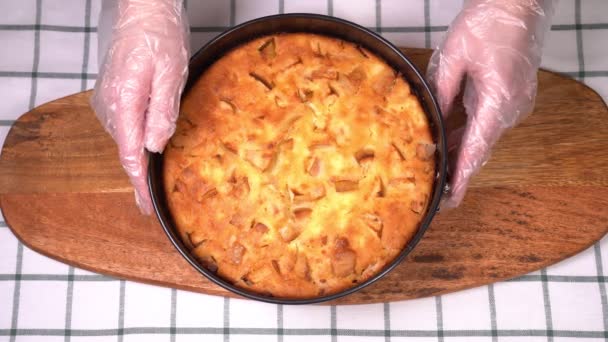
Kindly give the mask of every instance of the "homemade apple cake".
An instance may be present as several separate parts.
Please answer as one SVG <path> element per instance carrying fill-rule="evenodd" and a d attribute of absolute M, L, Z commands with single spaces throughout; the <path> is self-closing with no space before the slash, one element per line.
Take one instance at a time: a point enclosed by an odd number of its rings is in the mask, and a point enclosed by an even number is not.
<path fill-rule="evenodd" d="M 232 50 L 209 67 L 184 97 L 176 131 L 164 153 L 164 185 L 170 210 L 184 243 L 207 269 L 239 287 L 275 297 L 306 298 L 332 294 L 353 286 L 375 275 L 396 257 L 415 233 L 427 210 L 435 178 L 435 147 L 427 118 L 419 102 L 404 79 L 382 60 L 364 48 L 335 38 L 305 33 L 286 33 L 258 38 Z"/>

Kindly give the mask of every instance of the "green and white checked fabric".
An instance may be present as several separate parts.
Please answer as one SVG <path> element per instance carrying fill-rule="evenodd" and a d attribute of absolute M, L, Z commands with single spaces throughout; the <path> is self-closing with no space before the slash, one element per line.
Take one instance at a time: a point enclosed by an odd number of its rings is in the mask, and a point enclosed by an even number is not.
<path fill-rule="evenodd" d="M 122 281 L 74 268 L 41 256 L 20 244 L 0 218 L 0 341 L 332 341 L 575 341 L 608 341 L 608 306 L 606 292 L 608 269 L 608 237 L 577 256 L 544 270 L 510 281 L 438 297 L 373 305 L 347 306 L 284 306 L 215 297 Z M 1 0 L 0 6 L 0 143 L 15 119 L 30 108 L 59 97 L 92 88 L 97 71 L 97 19 L 102 0 Z M 259 16 L 288 12 L 314 12 L 342 17 L 376 30 L 398 45 L 416 47 L 435 47 L 461 5 L 461 1 L 411 0 L 189 0 L 187 5 L 192 27 L 191 42 L 194 51 L 211 38 L 228 27 Z M 588 84 L 608 100 L 608 0 L 560 0 L 545 52 L 543 66 L 576 78 Z"/>

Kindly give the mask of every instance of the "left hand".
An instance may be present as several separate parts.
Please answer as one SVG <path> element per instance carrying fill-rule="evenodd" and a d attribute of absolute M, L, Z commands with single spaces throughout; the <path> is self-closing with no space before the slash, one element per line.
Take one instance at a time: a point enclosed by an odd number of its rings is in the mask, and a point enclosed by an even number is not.
<path fill-rule="evenodd" d="M 175 130 L 175 124 L 178 114 L 181 93 L 186 80 L 188 68 L 188 24 L 181 0 L 119 0 L 115 2 L 105 0 L 103 14 L 114 15 L 113 25 L 109 27 L 110 20 L 100 20 L 99 36 L 101 49 L 108 47 L 95 87 L 91 103 L 101 123 L 117 143 L 121 163 L 129 177 L 135 191 L 136 202 L 143 213 L 152 214 L 152 204 L 147 184 L 148 157 L 146 151 L 161 152 Z"/>

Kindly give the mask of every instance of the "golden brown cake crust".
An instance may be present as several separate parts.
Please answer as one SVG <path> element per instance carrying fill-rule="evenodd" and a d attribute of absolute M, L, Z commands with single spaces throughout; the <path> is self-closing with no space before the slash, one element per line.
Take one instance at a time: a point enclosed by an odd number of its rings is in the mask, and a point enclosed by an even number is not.
<path fill-rule="evenodd" d="M 383 61 L 367 50 L 337 39 L 305 33 L 291 33 L 262 37 L 233 50 L 216 62 L 202 75 L 183 100 L 175 134 L 167 147 L 164 158 L 164 184 L 170 209 L 182 238 L 202 264 L 239 287 L 278 297 L 306 298 L 338 292 L 368 279 L 393 260 L 415 233 L 426 211 L 433 186 L 435 173 L 434 146 L 427 119 L 417 99 L 410 91 L 408 84 Z"/>

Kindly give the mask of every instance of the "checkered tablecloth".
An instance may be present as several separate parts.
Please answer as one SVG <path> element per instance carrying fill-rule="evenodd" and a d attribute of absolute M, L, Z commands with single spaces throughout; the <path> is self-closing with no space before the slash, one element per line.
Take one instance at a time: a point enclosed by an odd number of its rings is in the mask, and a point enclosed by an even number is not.
<path fill-rule="evenodd" d="M 345 306 L 283 306 L 209 296 L 118 280 L 74 268 L 41 256 L 20 244 L 4 223 L 0 220 L 0 341 L 16 341 L 282 341 L 492 341 L 608 341 L 608 306 L 606 294 L 606 276 L 608 272 L 608 237 L 577 256 L 549 268 L 514 280 L 438 297 L 373 305 Z M 101 0 L 0 0 L 0 143 L 15 119 L 30 108 L 59 97 L 92 88 L 97 71 L 97 23 Z M 192 27 L 191 42 L 194 51 L 218 33 L 235 24 L 264 15 L 285 12 L 313 12 L 338 16 L 377 30 L 399 46 L 435 47 L 461 5 L 461 1 L 419 0 L 280 0 L 264 1 L 242 0 L 190 1 L 186 4 Z M 608 100 L 608 0 L 562 0 L 559 4 L 545 51 L 543 66 L 566 74 L 586 83 Z"/>

